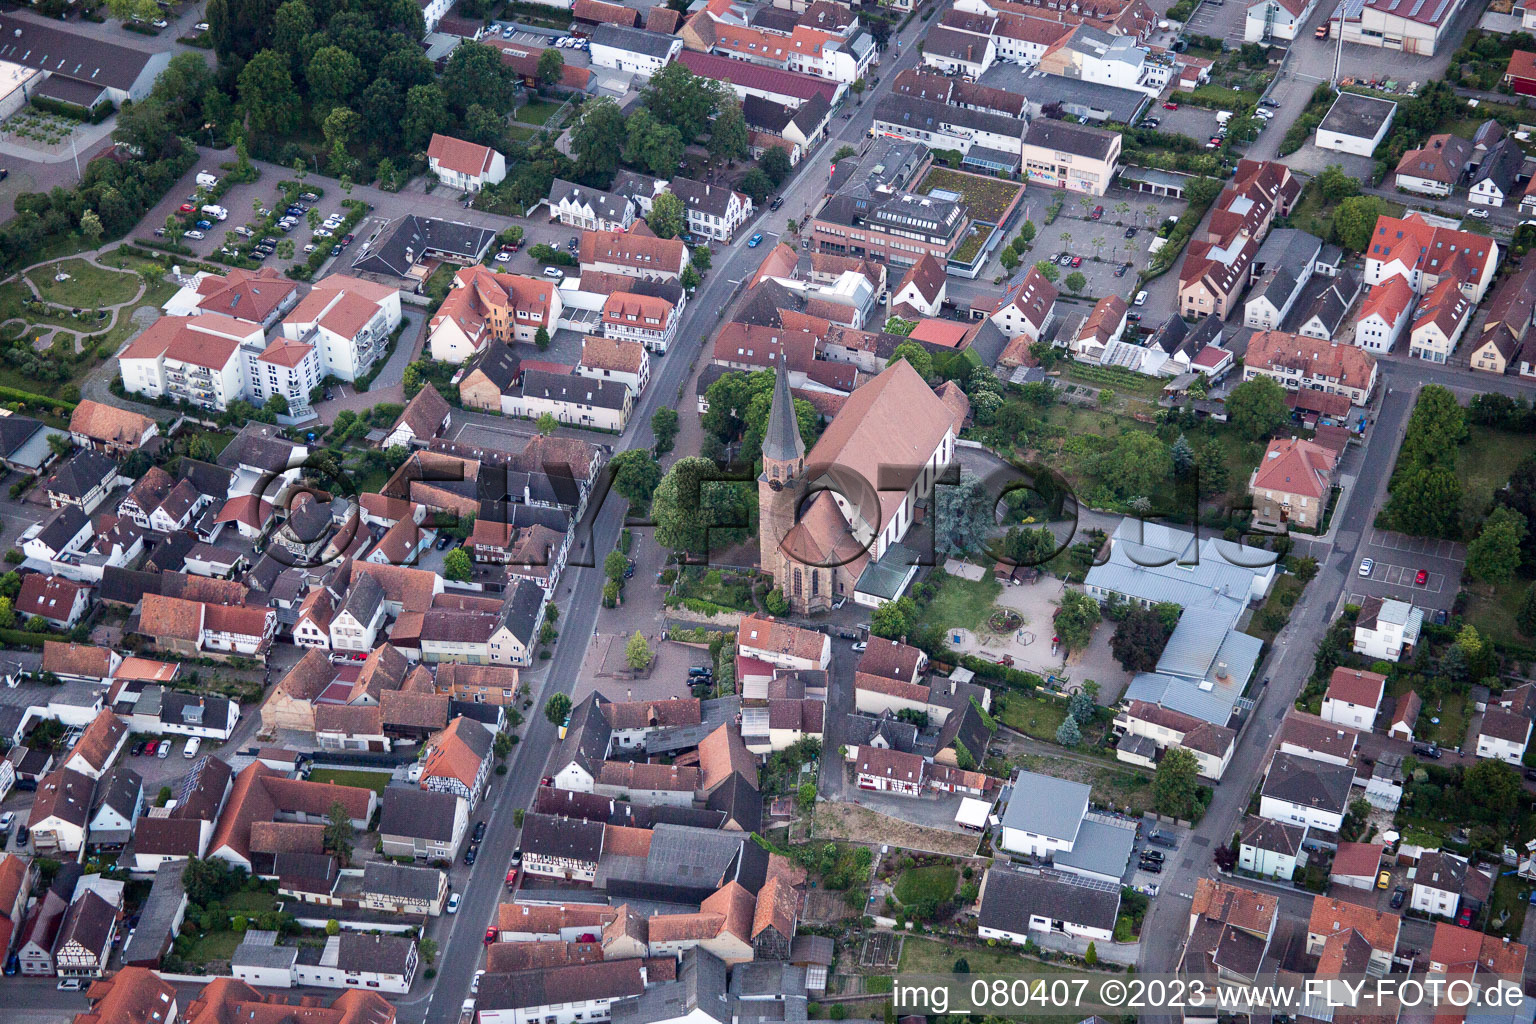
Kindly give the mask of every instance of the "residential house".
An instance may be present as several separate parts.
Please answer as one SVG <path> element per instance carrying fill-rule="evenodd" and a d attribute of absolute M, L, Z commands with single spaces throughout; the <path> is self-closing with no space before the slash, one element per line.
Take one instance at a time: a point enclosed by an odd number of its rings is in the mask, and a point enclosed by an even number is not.
<path fill-rule="evenodd" d="M 198 316 L 163 315 L 118 354 L 124 390 L 154 399 L 164 396 L 206 409 L 224 411 L 231 402 L 247 397 L 249 385 L 242 348 L 267 349 L 262 325 L 220 313 L 205 313 Z"/>
<path fill-rule="evenodd" d="M 993 867 L 984 873 L 979 895 L 978 936 L 989 941 L 1000 940 L 1021 946 L 1038 938 L 1030 933 L 1058 932 L 1078 939 L 1111 941 L 1118 916 L 1120 896 L 1117 890 L 1086 886 L 1069 878 L 1015 870 L 1007 867 Z"/>
<path fill-rule="evenodd" d="M 578 254 L 582 273 L 593 270 L 647 279 L 673 280 L 680 277 L 687 262 L 686 245 L 679 239 L 661 239 L 649 234 L 600 231 L 584 231 L 581 237 Z"/>
<path fill-rule="evenodd" d="M 668 184 L 667 189 L 684 202 L 687 230 L 695 236 L 727 243 L 731 241 L 737 229 L 751 218 L 754 208 L 751 198 L 730 188 L 713 185 L 681 177 L 674 177 Z"/>
<path fill-rule="evenodd" d="M 505 343 L 521 342 L 534 343 L 541 331 L 547 336 L 554 334 L 563 309 L 559 291 L 551 281 L 495 272 L 479 265 L 463 268 L 456 273 L 453 288 L 429 323 L 431 350 L 435 359 L 462 364 L 494 340 Z"/>
<path fill-rule="evenodd" d="M 642 78 L 648 78 L 665 66 L 682 50 L 683 41 L 674 35 L 607 23 L 597 25 L 589 38 L 589 53 L 592 66 L 613 69 Z"/>
<path fill-rule="evenodd" d="M 578 1020 L 602 1020 L 611 1017 L 615 1004 L 639 997 L 644 992 L 646 971 L 640 958 L 569 965 L 545 970 L 532 970 L 484 976 L 476 1000 L 476 1011 L 481 1024 L 574 1024 Z"/>
<path fill-rule="evenodd" d="M 1339 843 L 1330 869 L 1329 880 L 1331 884 L 1365 890 L 1373 890 L 1377 884 L 1378 877 L 1386 847 L 1384 843 Z"/>
<path fill-rule="evenodd" d="M 1060 291 L 1035 267 L 1031 267 L 1021 282 L 1002 297 L 996 310 L 991 313 L 989 318 L 1009 339 L 1026 338 L 1026 346 L 1038 342 L 1053 318 L 1053 308 Z"/>
<path fill-rule="evenodd" d="M 283 320 L 281 328 L 283 338 L 312 346 L 315 353 L 315 367 L 322 376 L 333 376 L 343 381 L 350 381 L 368 374 L 387 349 L 389 340 L 402 322 L 400 289 L 344 274 L 332 273 L 317 283 Z M 268 381 L 272 384 L 272 359 L 268 359 Z"/>
<path fill-rule="evenodd" d="M 477 723 L 463 717 L 455 717 L 446 727 L 431 738 L 423 748 L 420 788 L 428 790 L 447 792 L 466 800 L 472 809 L 488 785 L 492 764 L 492 735 Z"/>
<path fill-rule="evenodd" d="M 1265 331 L 1250 337 L 1244 368 L 1244 381 L 1263 375 L 1271 377 L 1291 392 L 1304 388 L 1347 396 L 1354 406 L 1363 406 L 1372 394 L 1378 376 L 1375 358 L 1356 347 L 1275 331 Z"/>
<path fill-rule="evenodd" d="M 478 192 L 487 185 L 499 183 L 506 177 L 506 160 L 501 153 L 491 148 L 448 136 L 434 133 L 427 149 L 429 171 L 447 186 L 469 192 Z"/>
<path fill-rule="evenodd" d="M 53 954 L 58 978 L 99 978 L 105 973 L 117 931 L 121 900 L 120 890 L 116 906 L 94 888 L 79 887 L 62 920 Z"/>
<path fill-rule="evenodd" d="M 634 407 L 635 397 L 628 387 L 616 381 L 530 369 L 524 369 L 520 388 L 512 394 L 503 396 L 502 410 L 505 414 L 535 420 L 548 412 L 557 422 L 617 433 L 622 432 Z"/>
<path fill-rule="evenodd" d="M 601 328 L 603 336 L 616 341 L 637 343 L 658 354 L 665 354 L 676 334 L 681 311 L 673 304 L 662 298 L 620 291 L 610 294 L 604 302 L 601 312 Z"/>
<path fill-rule="evenodd" d="M 1445 363 L 1456 348 L 1462 334 L 1468 326 L 1475 303 L 1464 293 L 1458 280 L 1452 277 L 1443 277 L 1421 300 L 1410 331 L 1409 355 L 1435 363 Z"/>
<path fill-rule="evenodd" d="M 1417 295 L 1426 295 L 1445 278 L 1455 279 L 1460 289 L 1473 304 L 1480 302 L 1491 283 L 1499 260 L 1499 248 L 1488 236 L 1430 224 L 1417 214 L 1410 213 L 1404 219 L 1381 215 L 1378 219 L 1366 254 L 1366 283 L 1374 287 L 1392 276 L 1404 276 Z"/>
<path fill-rule="evenodd" d="M 588 336 L 583 337 L 581 358 L 575 368 L 575 374 L 585 377 L 616 380 L 628 387 L 637 399 L 650 380 L 650 356 L 644 343 L 609 337 Z M 461 394 L 465 386 L 461 381 Z"/>
<path fill-rule="evenodd" d="M 1497 704 L 1490 702 L 1483 716 L 1476 748 L 1477 756 L 1502 760 L 1513 765 L 1521 765 L 1531 737 L 1532 721 L 1528 687 L 1520 687 L 1503 695 Z"/>
<path fill-rule="evenodd" d="M 125 765 L 110 770 L 99 780 L 94 797 L 92 810 L 87 829 L 89 849 L 122 849 L 133 835 L 144 803 L 142 778 L 137 772 Z"/>
<path fill-rule="evenodd" d="M 41 779 L 27 819 L 33 850 L 68 854 L 77 853 L 85 843 L 94 791 L 94 778 L 61 766 Z"/>
<path fill-rule="evenodd" d="M 1409 603 L 1368 594 L 1363 600 L 1355 623 L 1353 647 L 1355 652 L 1373 660 L 1386 660 L 1396 662 L 1412 654 L 1417 645 L 1424 617 L 1423 611 Z"/>
<path fill-rule="evenodd" d="M 1306 826 L 1274 821 L 1255 815 L 1248 815 L 1239 829 L 1239 854 L 1237 863 L 1240 868 L 1251 873 L 1284 881 L 1292 879 L 1298 866 L 1305 866 L 1307 856 L 1303 844 L 1307 834 Z"/>
<path fill-rule="evenodd" d="M 1244 31 L 1244 42 L 1263 42 L 1273 39 L 1295 40 L 1316 6 L 1315 0 L 1252 0 L 1247 7 Z"/>
<path fill-rule="evenodd" d="M 329 632 L 330 647 L 337 651 L 353 652 L 354 656 L 373 650 L 380 630 L 385 620 L 384 589 L 376 577 L 370 574 L 364 574 L 355 579 L 330 621 Z"/>
<path fill-rule="evenodd" d="M 859 788 L 891 793 L 902 796 L 920 796 L 924 788 L 925 761 L 920 755 L 873 747 L 860 747 L 854 758 L 856 777 Z"/>
<path fill-rule="evenodd" d="M 386 913 L 425 916 L 440 916 L 450 889 L 447 873 L 439 870 L 372 861 L 364 866 L 361 887 L 363 905 L 366 909 Z"/>
<path fill-rule="evenodd" d="M 1282 530 L 1294 526 L 1317 530 L 1326 516 L 1337 467 L 1337 452 L 1311 441 L 1292 438 L 1271 441 L 1259 465 L 1250 477 L 1249 491 L 1254 501 L 1256 521 L 1261 524 L 1273 524 Z"/>
<path fill-rule="evenodd" d="M 44 486 L 50 508 L 55 509 L 67 504 L 77 507 L 90 515 L 123 480 L 118 474 L 117 465 L 110 457 L 97 451 L 88 449 L 77 453 L 66 461 L 56 465 L 45 481 Z"/>
<path fill-rule="evenodd" d="M 1398 162 L 1395 175 L 1395 183 L 1398 189 L 1441 198 L 1448 196 L 1461 182 L 1473 158 L 1472 143 L 1458 136 L 1442 133 L 1430 136 L 1420 148 L 1405 152 Z"/>
<path fill-rule="evenodd" d="M 21 589 L 14 603 L 14 612 L 24 622 L 34 618 L 41 619 L 51 627 L 62 630 L 72 629 L 89 609 L 91 588 L 87 585 L 55 575 L 45 576 L 39 573 L 30 573 L 23 578 Z"/>
<path fill-rule="evenodd" d="M 595 880 L 604 842 L 605 829 L 612 827 L 600 822 L 533 813 L 525 816 L 522 839 L 524 861 L 523 868 L 527 874 L 558 879 L 565 881 L 590 882 Z"/>
<path fill-rule="evenodd" d="M 567 182 L 557 178 L 552 183 L 547 202 L 552 216 L 564 225 L 581 229 L 620 232 L 628 231 L 636 219 L 636 205 L 628 196 Z"/>
<path fill-rule="evenodd" d="M 451 410 L 447 402 L 435 386 L 426 385 L 412 398 L 386 436 L 383 444 L 384 448 L 399 446 L 409 448 L 427 446 L 433 438 L 443 435 L 452 421 Z"/>
<path fill-rule="evenodd" d="M 1340 666 L 1332 673 L 1321 707 L 1321 717 L 1330 722 L 1367 732 L 1371 731 L 1382 702 L 1386 679 L 1382 674 Z"/>
<path fill-rule="evenodd" d="M 1323 244 L 1315 236 L 1293 229 L 1278 229 L 1270 232 L 1261 245 L 1250 269 L 1256 282 L 1244 301 L 1244 322 L 1246 326 L 1261 330 L 1278 329 L 1299 299 L 1312 274 Z"/>
<path fill-rule="evenodd" d="M 1394 275 L 1382 284 L 1372 288 L 1361 308 L 1355 327 L 1354 344 L 1372 353 L 1381 354 L 1389 353 L 1411 319 L 1416 303 L 1416 298 L 1406 278 Z"/>
<path fill-rule="evenodd" d="M 1111 294 L 1098 301 L 1069 345 L 1076 360 L 1098 364 L 1109 348 L 1121 339 L 1127 326 L 1129 306 L 1121 296 Z"/>
<path fill-rule="evenodd" d="M 257 761 L 251 763 L 236 776 L 208 849 L 207 856 L 247 870 L 252 869 L 252 827 L 254 823 L 276 821 L 325 822 L 333 807 L 340 804 L 355 829 L 366 829 L 377 805 L 377 794 L 370 789 L 289 778 Z"/>
<path fill-rule="evenodd" d="M 1419 859 L 1413 877 L 1413 883 L 1409 908 L 1424 914 L 1449 918 L 1456 917 L 1464 894 L 1471 890 L 1479 890 L 1485 897 L 1489 889 L 1484 883 L 1488 880 L 1465 859 L 1439 850 L 1425 852 Z"/>
<path fill-rule="evenodd" d="M 1344 974 L 1366 974 L 1380 978 L 1390 970 L 1397 947 L 1402 918 L 1394 913 L 1335 898 L 1314 896 L 1307 926 L 1306 953 L 1319 957 L 1318 973 L 1326 977 Z"/>
<path fill-rule="evenodd" d="M 469 805 L 467 801 L 450 793 L 437 790 L 390 787 L 386 789 L 381 800 L 379 831 L 385 855 L 412 857 L 419 860 L 452 860 L 469 826 Z"/>
<path fill-rule="evenodd" d="M 1260 892 L 1219 880 L 1202 878 L 1197 880 L 1191 908 L 1185 947 L 1179 966 L 1181 972 L 1211 975 L 1228 982 L 1251 983 L 1256 979 L 1272 938 L 1278 918 L 1278 898 L 1273 894 Z M 1193 1012 L 1198 1019 L 1215 1019 L 1214 1009 Z"/>
<path fill-rule="evenodd" d="M 159 427 L 156 421 L 144 415 L 88 399 L 81 401 L 71 413 L 69 429 L 71 438 L 77 446 L 101 452 L 116 457 L 130 453 L 143 447 L 159 434 Z"/>
<path fill-rule="evenodd" d="M 128 738 L 130 730 L 111 710 L 101 710 L 89 724 L 60 764 L 64 767 L 93 779 L 101 779 L 121 751 Z"/>
<path fill-rule="evenodd" d="M 1476 171 L 1472 175 L 1467 197 L 1470 203 L 1485 206 L 1502 207 L 1506 201 L 1516 195 L 1516 180 L 1523 170 L 1524 154 L 1514 136 L 1504 136 L 1491 146 L 1478 164 Z"/>
<path fill-rule="evenodd" d="M 1301 825 L 1327 833 L 1337 833 L 1342 826 L 1354 778 L 1354 768 L 1280 751 L 1273 756 L 1261 792 L 1260 815 L 1271 820 Z"/>

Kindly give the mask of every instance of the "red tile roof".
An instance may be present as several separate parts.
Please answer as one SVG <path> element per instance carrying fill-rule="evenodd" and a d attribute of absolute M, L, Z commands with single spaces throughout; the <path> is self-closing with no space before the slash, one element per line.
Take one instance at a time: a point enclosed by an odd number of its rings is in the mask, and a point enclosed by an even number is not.
<path fill-rule="evenodd" d="M 1335 699 L 1362 706 L 1374 707 L 1379 705 L 1387 677 L 1374 672 L 1352 669 L 1340 666 L 1333 671 L 1326 694 L 1328 699 Z"/>
<path fill-rule="evenodd" d="M 1295 438 L 1271 441 L 1250 485 L 1256 490 L 1263 490 L 1321 498 L 1329 493 L 1337 458 L 1333 452 L 1311 441 Z"/>
<path fill-rule="evenodd" d="M 482 176 L 490 170 L 495 152 L 491 148 L 449 136 L 433 133 L 427 152 L 430 159 L 436 159 L 440 166 L 462 174 L 474 177 Z"/>

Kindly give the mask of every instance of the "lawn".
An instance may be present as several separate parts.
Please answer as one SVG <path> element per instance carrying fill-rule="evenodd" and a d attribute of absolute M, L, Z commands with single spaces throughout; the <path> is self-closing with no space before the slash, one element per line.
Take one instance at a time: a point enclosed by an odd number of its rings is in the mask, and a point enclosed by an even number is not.
<path fill-rule="evenodd" d="M 331 782 L 336 784 L 374 790 L 381 795 L 391 778 L 390 773 L 360 770 L 318 768 L 311 771 L 309 778 L 311 782 Z"/>
<path fill-rule="evenodd" d="M 922 612 L 921 619 L 923 623 L 944 628 L 963 628 L 974 632 L 982 629 L 996 599 L 1001 593 L 1002 586 L 989 573 L 978 581 L 971 581 L 959 576 L 951 575 L 944 576 L 933 599 Z"/>
<path fill-rule="evenodd" d="M 1461 747 L 1465 743 L 1470 710 L 1467 694 L 1445 694 L 1433 704 L 1427 700 L 1421 713 L 1415 735 L 1417 739 L 1431 741 L 1442 747 L 1453 748 Z"/>
<path fill-rule="evenodd" d="M 922 867 L 910 868 L 902 872 L 894 888 L 894 895 L 902 904 L 911 905 L 923 900 L 942 902 L 954 895 L 959 873 L 952 865 L 938 864 Z"/>
<path fill-rule="evenodd" d="M 196 964 L 206 964 L 216 961 L 229 961 L 244 936 L 231 930 L 222 930 L 211 932 L 200 932 L 185 958 L 188 962 Z"/>
<path fill-rule="evenodd" d="M 273 893 L 267 891 L 263 888 L 254 890 L 244 889 L 234 893 L 221 902 L 233 914 L 259 915 L 274 910 L 275 898 Z"/>
<path fill-rule="evenodd" d="M 1528 906 L 1528 895 L 1531 889 L 1529 883 L 1511 876 L 1502 876 L 1497 879 L 1490 903 L 1487 930 L 1494 934 L 1511 937 L 1519 940 Z M 1501 920 L 1501 915 L 1507 915 Z"/>
<path fill-rule="evenodd" d="M 909 936 L 904 939 L 899 969 L 903 975 L 952 974 L 955 961 L 963 956 L 973 974 L 1066 973 L 1067 968 L 1034 960 L 1023 955 L 1021 949 L 1002 944 L 995 947 L 963 945 L 953 941 L 940 941 Z"/>
<path fill-rule="evenodd" d="M 125 302 L 133 298 L 141 283 L 141 278 L 133 274 L 102 269 L 79 259 L 69 259 L 37 268 L 27 275 L 45 299 L 77 308 L 93 308 Z M 56 282 L 53 277 L 60 272 L 70 275 L 70 281 Z"/>
<path fill-rule="evenodd" d="M 1505 485 L 1514 469 L 1527 455 L 1536 450 L 1536 435 L 1505 431 L 1469 424 L 1469 439 L 1458 450 L 1456 471 L 1463 490 L 1463 520 L 1469 524 L 1484 516 L 1491 506 L 1493 494 Z"/>
<path fill-rule="evenodd" d="M 1467 598 L 1466 619 L 1484 636 L 1496 643 L 1529 644 L 1534 638 L 1524 636 L 1515 625 L 1515 611 L 1529 585 L 1525 580 L 1518 578 L 1509 583 L 1497 585 L 1473 583 L 1466 587 Z"/>
<path fill-rule="evenodd" d="M 533 101 L 517 109 L 513 115 L 515 120 L 522 123 L 543 126 L 561 108 L 562 104 L 539 101 Z"/>
<path fill-rule="evenodd" d="M 1005 694 L 994 694 L 993 715 L 1006 726 L 1024 734 L 1039 739 L 1054 742 L 1056 733 L 1067 715 L 1067 703 L 1053 698 L 1030 695 L 1011 691 Z"/>
<path fill-rule="evenodd" d="M 958 193 L 969 209 L 973 218 L 996 226 L 1024 187 L 1020 184 L 997 178 L 981 176 L 944 167 L 935 166 L 917 187 L 917 193 L 927 195 L 936 189 Z"/>

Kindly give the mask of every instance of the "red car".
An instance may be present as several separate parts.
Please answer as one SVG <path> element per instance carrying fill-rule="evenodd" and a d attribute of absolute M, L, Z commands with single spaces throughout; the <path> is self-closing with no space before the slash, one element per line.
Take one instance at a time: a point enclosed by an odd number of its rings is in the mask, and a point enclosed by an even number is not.
<path fill-rule="evenodd" d="M 147 756 L 155 756 L 160 741 L 152 740 L 145 745 L 144 754 Z"/>
<path fill-rule="evenodd" d="M 189 213 L 194 212 L 194 206 L 189 203 L 184 203 L 179 206 L 179 211 L 183 213 Z"/>
<path fill-rule="evenodd" d="M 507 872 L 505 881 L 509 887 L 515 883 L 518 871 L 518 868 L 514 867 Z"/>
<path fill-rule="evenodd" d="M 1457 922 L 1460 927 L 1470 927 L 1473 917 L 1473 911 L 1471 907 L 1463 907 L 1458 915 Z"/>
<path fill-rule="evenodd" d="M 1414 584 L 1422 586 L 1427 584 L 1427 579 L 1428 575 L 1426 570 L 1422 569 L 1417 571 Z"/>
<path fill-rule="evenodd" d="M 1104 207 L 1101 205 L 1095 207 L 1091 213 L 1091 219 L 1098 220 L 1102 218 L 1104 211 Z"/>
<path fill-rule="evenodd" d="M 483 942 L 487 945 L 495 943 L 498 938 L 498 930 L 496 926 L 492 925 L 487 928 Z"/>
<path fill-rule="evenodd" d="M 1084 259 L 1080 256 L 1074 256 L 1071 262 L 1071 266 L 1074 268 L 1080 267 Z"/>
<path fill-rule="evenodd" d="M 1170 101 L 1163 104 L 1163 108 L 1167 110 L 1174 111 L 1179 110 L 1179 105 L 1175 102 Z"/>

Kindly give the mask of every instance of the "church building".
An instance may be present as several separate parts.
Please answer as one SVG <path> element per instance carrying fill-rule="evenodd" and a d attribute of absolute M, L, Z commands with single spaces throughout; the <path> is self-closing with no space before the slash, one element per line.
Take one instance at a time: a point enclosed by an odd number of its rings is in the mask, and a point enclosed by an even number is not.
<path fill-rule="evenodd" d="M 807 456 L 799 430 L 788 379 L 781 359 L 762 448 L 763 469 L 759 479 L 759 526 L 760 568 L 772 575 L 795 613 L 825 610 L 846 597 L 873 608 L 900 596 L 916 572 L 916 545 L 901 544 L 914 522 L 919 504 L 930 497 L 935 481 L 954 458 L 956 439 L 970 407 L 965 395 L 951 383 L 936 394 L 906 360 L 899 360 L 852 393 Z"/>

